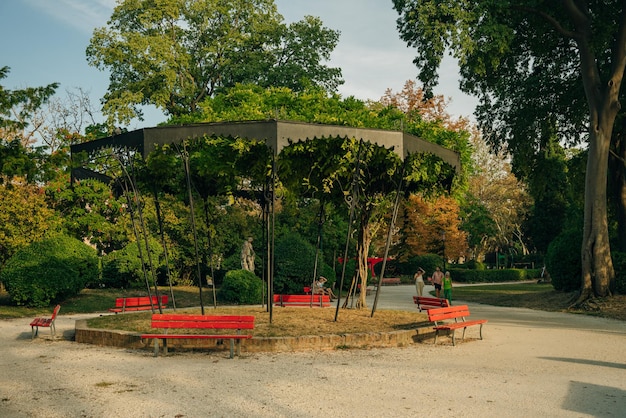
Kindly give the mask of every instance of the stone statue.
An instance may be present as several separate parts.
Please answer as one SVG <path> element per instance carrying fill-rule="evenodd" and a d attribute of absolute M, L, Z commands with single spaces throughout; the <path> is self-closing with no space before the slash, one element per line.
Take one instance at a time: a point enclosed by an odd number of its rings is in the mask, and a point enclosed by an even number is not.
<path fill-rule="evenodd" d="M 250 237 L 243 243 L 241 254 L 241 261 L 242 269 L 254 272 L 255 268 L 254 264 L 255 258 L 255 253 L 252 244 L 254 238 Z"/>

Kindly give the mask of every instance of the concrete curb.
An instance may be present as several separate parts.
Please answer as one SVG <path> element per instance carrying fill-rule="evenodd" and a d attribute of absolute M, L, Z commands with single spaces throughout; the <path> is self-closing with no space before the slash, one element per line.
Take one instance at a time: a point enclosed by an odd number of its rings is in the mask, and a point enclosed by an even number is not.
<path fill-rule="evenodd" d="M 391 347 L 405 347 L 433 337 L 432 327 L 428 326 L 415 329 L 386 332 L 378 332 L 335 335 L 315 335 L 292 337 L 271 337 L 265 338 L 255 337 L 249 340 L 242 340 L 241 353 L 274 352 L 289 352 L 333 350 L 345 348 L 356 348 L 361 349 Z M 139 333 L 115 330 L 89 328 L 86 320 L 77 320 L 75 327 L 75 342 L 96 345 L 132 349 L 140 349 L 153 350 L 153 340 L 142 340 Z M 168 345 L 168 350 L 192 350 L 196 349 L 225 351 L 229 350 L 229 344 L 218 345 L 216 340 L 203 340 L 191 339 L 189 340 L 169 340 Z"/>

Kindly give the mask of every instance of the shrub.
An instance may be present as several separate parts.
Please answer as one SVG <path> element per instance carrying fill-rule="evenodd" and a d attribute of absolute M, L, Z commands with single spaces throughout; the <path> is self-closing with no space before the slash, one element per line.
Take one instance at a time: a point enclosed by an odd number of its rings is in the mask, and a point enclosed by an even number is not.
<path fill-rule="evenodd" d="M 582 230 L 574 229 L 569 228 L 560 233 L 550 244 L 545 259 L 547 269 L 550 275 L 553 287 L 558 290 L 567 292 L 575 290 L 580 288 L 581 275 L 582 267 L 580 249 L 582 238 Z"/>
<path fill-rule="evenodd" d="M 472 270 L 464 268 L 450 268 L 449 270 L 454 281 L 466 283 L 486 283 L 523 281 L 524 280 L 530 279 L 529 274 L 533 275 L 536 270 L 516 269 L 502 269 L 480 270 Z"/>
<path fill-rule="evenodd" d="M 218 296 L 222 301 L 237 304 L 258 304 L 262 303 L 263 291 L 263 284 L 262 280 L 249 271 L 245 270 L 231 270 L 225 275 L 223 283 L 219 291 Z"/>
<path fill-rule="evenodd" d="M 485 270 L 486 268 L 485 264 L 474 259 L 472 259 L 465 263 L 465 267 L 468 269 L 475 270 Z"/>
<path fill-rule="evenodd" d="M 407 262 L 401 263 L 399 264 L 398 269 L 402 274 L 412 277 L 418 269 L 420 267 L 426 271 L 425 278 L 430 277 L 435 270 L 436 267 L 443 269 L 443 261 L 441 257 L 435 254 L 423 254 L 425 255 L 415 256 L 411 257 Z"/>
<path fill-rule="evenodd" d="M 274 292 L 286 294 L 302 294 L 304 286 L 310 286 L 313 279 L 313 274 L 315 270 L 315 259 L 316 252 L 315 248 L 298 234 L 292 233 L 277 239 L 275 247 L 275 257 Z M 326 277 L 328 281 L 326 286 L 332 286 L 335 280 L 335 276 L 332 268 L 322 262 L 323 258 L 320 253 L 319 260 L 318 275 Z"/>
<path fill-rule="evenodd" d="M 58 236 L 33 243 L 19 251 L 7 261 L 0 275 L 0 280 L 4 284 L 11 299 L 16 305 L 25 305 L 31 307 L 43 307 L 60 302 L 79 293 L 88 283 L 97 281 L 99 274 L 99 261 L 95 250 L 77 239 L 65 236 Z"/>
<path fill-rule="evenodd" d="M 102 262 L 102 278 L 100 282 L 104 287 L 121 288 L 138 288 L 145 287 L 145 279 L 139 249 L 135 242 L 131 242 L 122 249 L 110 253 L 103 257 Z M 163 250 L 161 245 L 156 239 L 150 239 L 149 243 L 151 251 L 150 255 L 156 271 L 164 267 L 159 261 Z M 142 240 L 142 254 L 146 262 L 145 267 L 149 278 L 152 277 L 148 261 L 145 243 Z"/>

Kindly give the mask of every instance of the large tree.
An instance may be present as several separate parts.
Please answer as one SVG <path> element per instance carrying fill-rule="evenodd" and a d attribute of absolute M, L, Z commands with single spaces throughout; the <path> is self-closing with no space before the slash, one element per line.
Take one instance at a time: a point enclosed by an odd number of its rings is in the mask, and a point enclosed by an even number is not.
<path fill-rule="evenodd" d="M 324 66 L 338 41 L 339 33 L 324 27 L 319 19 L 310 17 L 287 26 L 272 0 L 124 0 L 116 7 L 106 27 L 96 29 L 87 49 L 88 64 L 110 72 L 110 84 L 103 101 L 103 110 L 111 122 L 125 122 L 142 115 L 140 105 L 153 105 L 174 117 L 196 112 L 198 103 L 219 91 L 239 83 L 257 83 L 263 86 L 285 86 L 297 91 L 309 86 L 319 86 L 333 92 L 342 82 L 340 69 Z"/>
<path fill-rule="evenodd" d="M 626 61 L 626 12 L 623 1 L 576 0 L 546 1 L 490 1 L 394 0 L 394 7 L 400 14 L 398 25 L 402 39 L 419 51 L 414 63 L 419 67 L 419 76 L 429 90 L 437 83 L 437 71 L 444 53 L 451 51 L 458 60 L 461 68 L 461 87 L 482 99 L 477 114 L 494 141 L 507 142 L 514 157 L 531 154 L 540 144 L 545 123 L 546 118 L 552 118 L 562 138 L 580 139 L 584 135 L 589 143 L 585 188 L 584 230 L 581 251 L 582 262 L 581 301 L 593 295 L 602 296 L 610 295 L 615 276 L 610 252 L 607 213 L 607 189 L 608 159 L 614 122 L 620 107 L 619 98 Z M 580 132 L 580 124 L 586 107 L 587 132 Z"/>

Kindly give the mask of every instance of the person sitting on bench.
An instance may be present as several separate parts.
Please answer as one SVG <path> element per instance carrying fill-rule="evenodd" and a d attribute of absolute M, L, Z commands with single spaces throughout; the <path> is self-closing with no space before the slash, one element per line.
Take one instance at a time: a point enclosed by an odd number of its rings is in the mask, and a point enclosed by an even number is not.
<path fill-rule="evenodd" d="M 320 276 L 319 280 L 315 282 L 315 292 L 316 294 L 329 295 L 331 299 L 331 301 L 336 298 L 336 297 L 331 288 L 326 288 L 325 285 L 327 281 L 326 277 Z"/>

